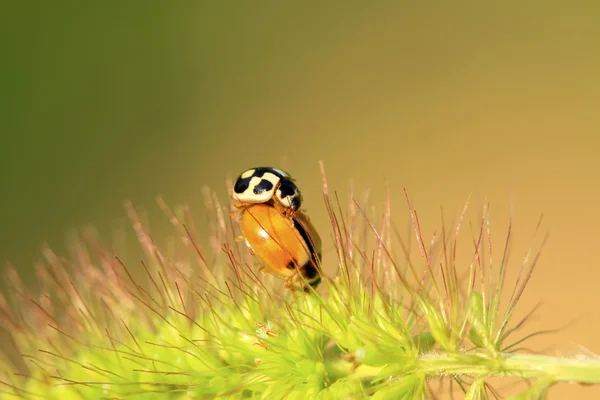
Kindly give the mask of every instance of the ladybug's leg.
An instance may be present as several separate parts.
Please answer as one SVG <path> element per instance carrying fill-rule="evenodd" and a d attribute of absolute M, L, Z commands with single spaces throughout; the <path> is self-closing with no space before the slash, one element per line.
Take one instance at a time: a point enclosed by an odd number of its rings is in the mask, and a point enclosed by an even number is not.
<path fill-rule="evenodd" d="M 308 289 L 297 281 L 299 276 L 296 274 L 286 279 L 285 286 L 286 289 L 290 290 L 292 295 L 295 300 L 298 295 L 298 292 L 301 292 L 308 293 Z"/>
<path fill-rule="evenodd" d="M 228 212 L 228 213 L 236 222 L 239 221 L 241 214 L 244 209 L 244 205 L 234 203 L 230 208 Z"/>
<path fill-rule="evenodd" d="M 302 277 L 297 273 L 293 274 L 293 275 L 286 279 L 285 285 L 286 289 L 289 289 L 295 292 L 304 290 L 304 285 Z"/>
<path fill-rule="evenodd" d="M 295 217 L 297 213 L 298 212 L 291 209 L 287 208 L 283 213 L 284 216 L 291 219 Z"/>
<path fill-rule="evenodd" d="M 285 280 L 285 288 L 288 289 L 292 290 L 293 288 L 293 279 L 294 279 L 296 275 L 293 275 L 289 277 Z"/>

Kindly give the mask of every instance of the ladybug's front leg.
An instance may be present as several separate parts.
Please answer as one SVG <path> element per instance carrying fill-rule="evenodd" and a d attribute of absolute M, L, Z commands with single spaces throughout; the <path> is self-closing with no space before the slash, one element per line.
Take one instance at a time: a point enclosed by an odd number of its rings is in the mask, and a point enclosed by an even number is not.
<path fill-rule="evenodd" d="M 293 275 L 289 277 L 285 280 L 285 285 L 284 285 L 286 289 L 293 290 L 294 284 L 293 286 L 293 281 L 296 275 Z"/>
<path fill-rule="evenodd" d="M 230 207 L 228 213 L 229 215 L 234 221 L 239 222 L 242 213 L 245 207 L 243 205 L 236 202 Z"/>
<path fill-rule="evenodd" d="M 292 219 L 297 215 L 298 211 L 297 211 L 287 208 L 281 213 L 287 218 Z"/>

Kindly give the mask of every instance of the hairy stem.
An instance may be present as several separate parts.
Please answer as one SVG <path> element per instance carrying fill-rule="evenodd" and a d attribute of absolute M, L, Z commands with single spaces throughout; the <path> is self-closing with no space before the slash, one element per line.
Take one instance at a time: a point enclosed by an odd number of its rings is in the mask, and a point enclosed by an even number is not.
<path fill-rule="evenodd" d="M 561 381 L 573 381 L 594 384 L 600 383 L 600 359 L 585 359 L 565 358 L 536 355 L 500 353 L 495 357 L 484 354 L 461 353 L 455 354 L 434 353 L 420 356 L 417 362 L 422 371 L 429 376 L 440 376 L 448 374 L 454 375 L 458 374 L 469 375 L 475 377 L 502 376 L 517 376 L 525 378 L 550 378 L 556 382 Z"/>

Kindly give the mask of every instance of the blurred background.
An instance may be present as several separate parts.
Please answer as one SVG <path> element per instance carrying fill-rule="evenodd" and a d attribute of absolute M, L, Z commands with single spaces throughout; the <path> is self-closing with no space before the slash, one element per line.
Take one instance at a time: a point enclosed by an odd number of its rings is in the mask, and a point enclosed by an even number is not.
<path fill-rule="evenodd" d="M 59 253 L 64 250 L 66 232 L 92 224 L 109 243 L 115 233 L 129 226 L 122 203 L 127 199 L 145 212 L 157 236 L 170 225 L 154 199 L 161 193 L 169 205 L 187 203 L 200 221 L 204 213 L 203 186 L 210 186 L 224 202 L 228 199 L 225 181 L 250 167 L 265 165 L 281 167 L 294 175 L 305 196 L 305 207 L 327 243 L 331 243 L 331 229 L 322 199 L 319 160 L 323 161 L 331 188 L 347 198 L 350 184 L 357 195 L 370 189 L 372 204 L 382 209 L 387 180 L 399 226 L 406 226 L 406 206 L 401 187 L 406 187 L 420 215 L 426 241 L 440 226 L 440 205 L 450 219 L 457 216 L 470 193 L 474 227 L 484 202 L 489 201 L 498 260 L 511 208 L 514 221 L 512 271 L 516 274 L 540 216 L 545 214 L 541 232 L 551 236 L 520 305 L 522 316 L 541 300 L 542 306 L 530 323 L 530 330 L 568 328 L 537 340 L 537 346 L 557 355 L 600 353 L 599 235 L 600 219 L 600 6 L 578 7 L 577 3 L 544 2 L 543 6 L 519 3 L 457 5 L 438 1 L 435 7 L 402 2 L 295 5 L 215 2 L 199 2 L 192 6 L 120 3 L 118 8 L 103 3 L 57 4 L 4 2 L 0 6 L 2 57 L 0 68 L 0 260 L 9 260 L 30 279 L 44 241 Z M 600 388 L 559 385 L 549 397 L 599 398 Z M 465 240 L 470 244 L 470 228 L 465 227 Z"/>

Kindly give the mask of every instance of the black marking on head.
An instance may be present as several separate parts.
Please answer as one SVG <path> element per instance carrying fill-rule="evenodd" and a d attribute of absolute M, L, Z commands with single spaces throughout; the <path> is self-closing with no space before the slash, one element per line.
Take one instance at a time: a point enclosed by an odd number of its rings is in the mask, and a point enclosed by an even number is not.
<path fill-rule="evenodd" d="M 279 184 L 279 189 L 282 198 L 294 196 L 294 195 L 299 192 L 295 184 L 291 181 L 286 179 L 282 179 L 280 185 Z"/>
<path fill-rule="evenodd" d="M 279 185 L 278 190 L 278 195 L 281 200 L 287 199 L 289 203 L 289 207 L 296 212 L 300 207 L 302 201 L 302 197 L 300 192 L 294 182 L 288 179 L 282 179 Z"/>
<path fill-rule="evenodd" d="M 253 189 L 253 192 L 258 195 L 266 191 L 271 191 L 273 188 L 273 183 L 272 183 L 266 179 L 262 179 Z"/>
<path fill-rule="evenodd" d="M 274 169 L 269 167 L 259 167 L 255 168 L 251 168 L 247 170 L 240 174 L 235 183 L 234 188 L 235 193 L 241 193 L 245 192 L 248 188 L 250 182 L 253 177 L 263 177 L 265 173 L 270 173 L 282 179 L 286 179 L 286 177 L 281 174 Z M 246 174 L 251 171 L 252 171 L 251 175 L 244 177 L 242 177 Z"/>
<path fill-rule="evenodd" d="M 240 177 L 236 182 L 233 189 L 235 193 L 239 193 L 239 194 L 243 193 L 248 189 L 252 176 L 251 177 L 243 178 Z"/>
<path fill-rule="evenodd" d="M 293 260 L 289 262 L 286 266 L 286 268 L 292 270 L 296 268 L 296 262 Z"/>
<path fill-rule="evenodd" d="M 283 179 L 287 178 L 279 172 L 273 168 L 269 167 L 258 167 L 253 169 L 255 169 L 255 170 L 252 176 L 261 177 L 266 173 L 270 173 L 282 179 Z"/>

